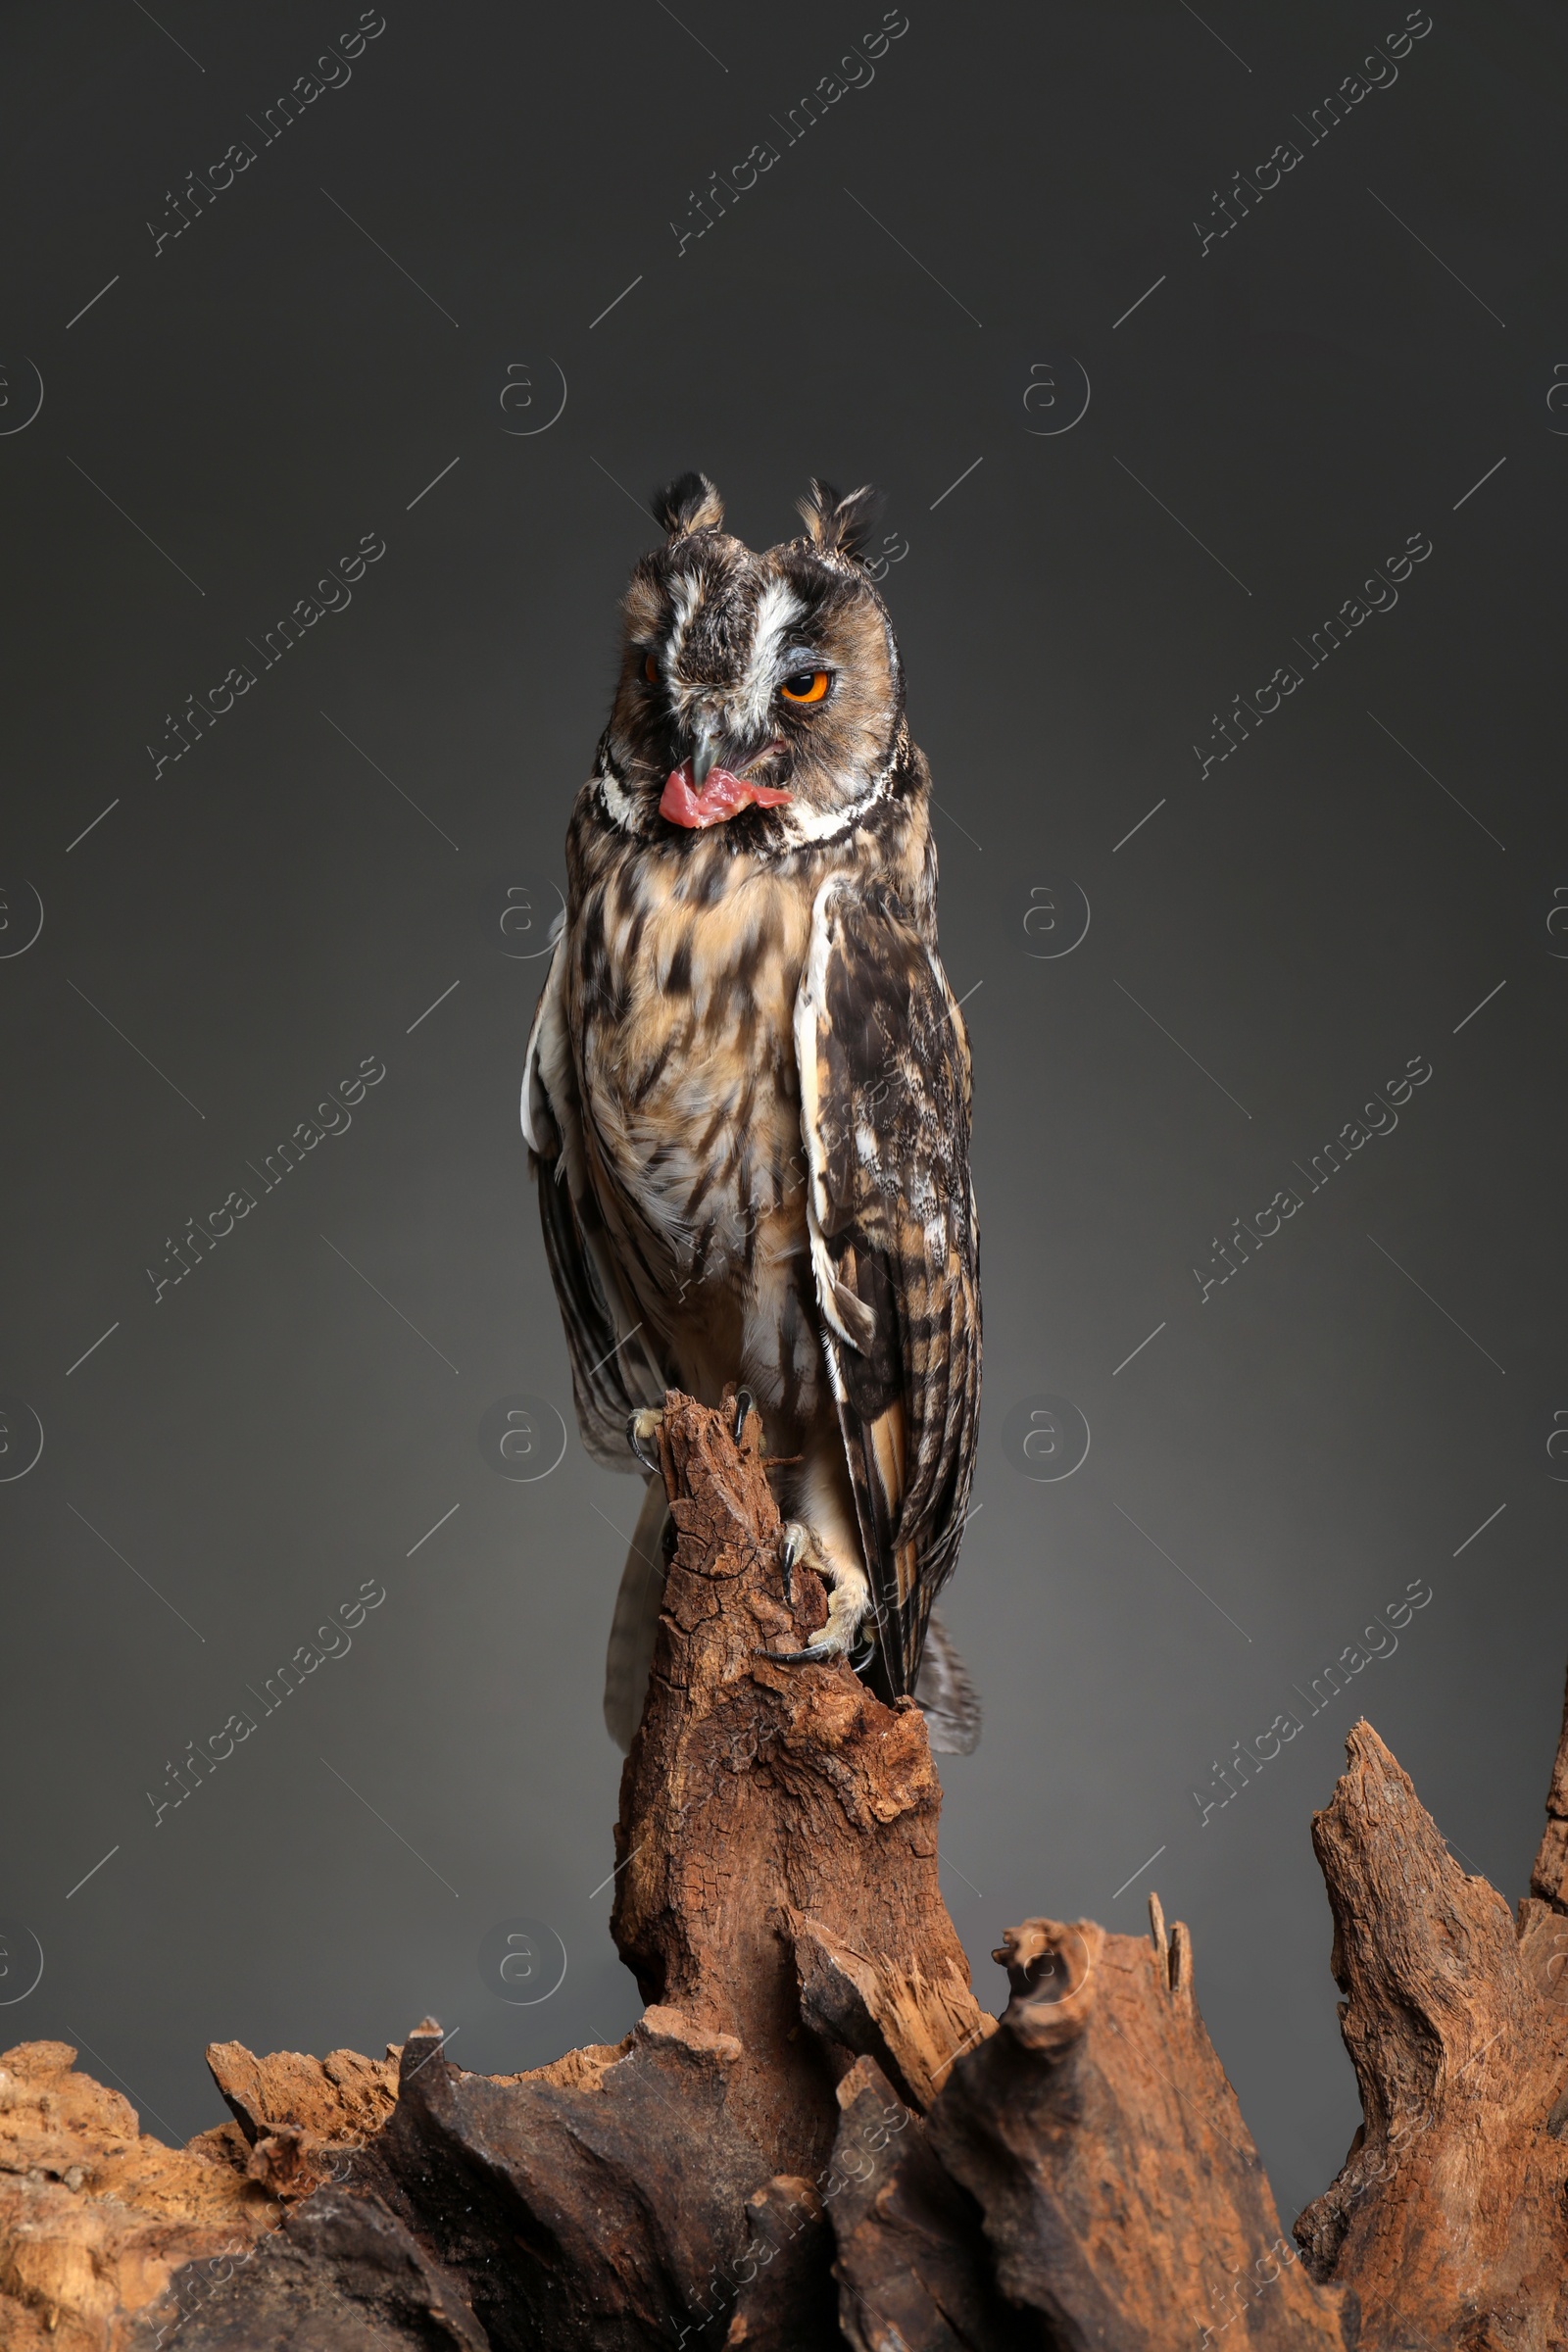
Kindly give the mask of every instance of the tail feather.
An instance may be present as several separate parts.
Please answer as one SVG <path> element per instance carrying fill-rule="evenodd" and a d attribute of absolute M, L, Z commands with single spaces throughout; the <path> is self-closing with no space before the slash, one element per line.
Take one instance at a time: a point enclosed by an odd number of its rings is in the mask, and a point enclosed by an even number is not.
<path fill-rule="evenodd" d="M 607 1650 L 603 1716 L 612 1739 L 623 1752 L 629 1750 L 642 1716 L 665 1581 L 664 1535 L 669 1507 L 662 1478 L 649 1478 L 618 1591 Z"/>
<path fill-rule="evenodd" d="M 939 1610 L 931 1609 L 923 1655 L 913 1693 L 925 1716 L 932 1749 L 938 1753 L 972 1754 L 980 1740 L 982 1702 Z"/>

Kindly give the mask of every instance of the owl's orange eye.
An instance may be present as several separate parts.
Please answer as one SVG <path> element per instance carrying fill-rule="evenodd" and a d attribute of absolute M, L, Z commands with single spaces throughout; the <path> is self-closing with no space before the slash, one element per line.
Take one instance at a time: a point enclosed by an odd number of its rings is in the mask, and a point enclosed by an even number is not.
<path fill-rule="evenodd" d="M 812 671 L 802 671 L 786 677 L 781 684 L 780 691 L 785 700 L 798 704 L 814 704 L 825 698 L 830 682 L 829 672 L 823 668 Z"/>
<path fill-rule="evenodd" d="M 643 673 L 647 683 L 654 684 L 658 682 L 659 674 L 657 660 L 654 654 L 651 652 L 646 655 L 643 666 Z"/>

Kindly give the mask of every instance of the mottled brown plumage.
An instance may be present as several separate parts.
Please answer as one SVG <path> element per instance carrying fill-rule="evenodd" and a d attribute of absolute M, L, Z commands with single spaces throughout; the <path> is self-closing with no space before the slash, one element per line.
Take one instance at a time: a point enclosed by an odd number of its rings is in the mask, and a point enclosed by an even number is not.
<path fill-rule="evenodd" d="M 887 1698 L 917 1690 L 932 1599 L 956 1561 L 976 1446 L 980 1352 L 977 1237 L 968 1167 L 969 1055 L 962 1021 L 938 956 L 928 767 L 907 734 L 898 647 L 884 606 L 858 560 L 875 502 L 811 485 L 804 536 L 758 555 L 724 532 L 718 493 L 693 474 L 655 502 L 667 543 L 635 566 L 624 606 L 625 643 L 614 708 L 567 830 L 567 907 L 530 1037 L 522 1118 L 538 1166 L 544 1234 L 566 1333 L 583 1442 L 601 1462 L 630 1468 L 626 1423 L 676 1386 L 712 1404 L 729 1381 L 751 1389 L 774 1454 L 802 1457 L 774 1474 L 795 1555 L 805 1552 L 832 1586 L 829 1653 L 875 1630 L 867 1677 Z M 661 1549 L 645 1507 L 612 1643 L 612 1728 L 629 1739 L 627 1653 L 636 1589 L 658 1600 Z M 974 1743 L 966 1678 L 944 1638 L 950 1744 Z"/>

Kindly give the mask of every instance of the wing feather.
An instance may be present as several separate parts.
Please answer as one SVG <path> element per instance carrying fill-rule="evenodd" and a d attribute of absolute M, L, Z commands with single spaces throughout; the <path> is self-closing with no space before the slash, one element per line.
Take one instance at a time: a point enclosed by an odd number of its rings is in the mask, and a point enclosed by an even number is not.
<path fill-rule="evenodd" d="M 970 1072 L 963 1023 L 940 962 L 890 888 L 856 894 L 837 876 L 820 891 L 795 1015 L 813 1265 L 827 1357 L 882 1635 L 876 1674 L 889 1697 L 914 1690 L 933 1597 L 956 1562 L 977 1443 L 981 1339 L 977 1230 L 969 1168 Z"/>
<path fill-rule="evenodd" d="M 522 1089 L 522 1126 L 537 1179 L 544 1243 L 567 1342 L 577 1417 L 584 1447 L 602 1466 L 634 1473 L 639 1467 L 626 1443 L 627 1416 L 635 1407 L 662 1403 L 664 1382 L 635 1334 L 638 1318 L 629 1310 L 587 1174 L 581 1112 L 564 1004 L 567 944 L 564 933 L 556 946 L 530 1034 Z"/>

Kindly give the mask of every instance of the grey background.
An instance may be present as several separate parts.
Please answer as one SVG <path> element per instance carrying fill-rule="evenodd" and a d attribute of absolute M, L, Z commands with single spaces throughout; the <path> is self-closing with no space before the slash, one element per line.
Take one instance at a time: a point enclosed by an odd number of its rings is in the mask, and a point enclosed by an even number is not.
<path fill-rule="evenodd" d="M 62 2034 L 172 2134 L 219 2118 L 201 2045 L 377 2049 L 434 2011 L 467 2066 L 511 2070 L 626 2029 L 638 2005 L 606 1933 L 618 1763 L 599 1721 L 604 1636 L 637 1491 L 567 1448 L 551 1477 L 510 1484 L 480 1456 L 481 1417 L 514 1391 L 570 1401 L 517 1124 L 516 1088 L 568 808 L 605 716 L 624 574 L 652 534 L 635 502 L 685 466 L 707 468 L 754 544 L 786 535 L 808 475 L 880 483 L 903 554 L 885 582 L 941 804 L 944 951 L 974 1037 L 988 1353 L 976 1518 L 950 1608 L 988 1706 L 980 1753 L 944 1764 L 946 1890 L 990 2003 L 1000 1930 L 1036 1910 L 1137 1930 L 1150 1884 L 1195 1931 L 1200 1999 L 1289 2213 L 1328 2180 L 1356 2122 L 1307 1827 L 1364 1707 L 1467 1862 L 1516 1897 L 1537 1839 L 1568 1633 L 1551 1417 L 1568 1406 L 1561 1366 L 1560 1046 L 1568 970 L 1547 920 L 1568 873 L 1557 718 L 1563 575 L 1563 35 L 1544 7 L 1438 0 L 1433 29 L 1320 145 L 1296 126 L 1406 14 L 1400 6 L 910 8 L 874 74 L 790 147 L 775 124 L 881 12 L 386 5 L 386 31 L 270 147 L 246 127 L 358 12 L 125 5 L 10 11 L 4 33 L 7 629 L 2 1020 L 8 1251 L 0 1388 L 41 1418 L 43 1457 L 0 1492 L 5 1916 L 42 1940 L 46 1974 L 0 2038 Z M 1434 1592 L 1399 1643 L 1205 1827 L 1190 1792 L 1414 1578 Z M 1435 1071 L 1399 1117 L 1206 1303 L 1192 1270 L 1415 1054 Z M 1415 531 L 1434 546 L 1401 592 L 1206 780 L 1192 747 Z M 388 552 L 217 727 L 155 781 L 147 745 L 369 530 Z M 155 1826 L 148 1790 L 368 1578 L 385 1603 L 192 1797 Z M 184 1282 L 155 1302 L 147 1269 L 368 1054 L 385 1080 Z M 509 2008 L 479 1979 L 480 1941 L 517 1914 L 547 1922 L 569 1957 L 552 2000 Z M 1046 1391 L 1077 1403 L 1093 1445 L 1069 1481 L 1032 1483 L 1003 1447 L 1007 1412 Z M 1304 160 L 1233 234 L 1200 250 L 1216 192 L 1293 136 Z M 154 258 L 167 194 L 245 136 L 257 162 Z M 682 254 L 690 191 L 771 136 L 780 162 Z M 1053 961 L 1024 918 L 1074 881 L 1093 908 L 1088 936 Z"/>

